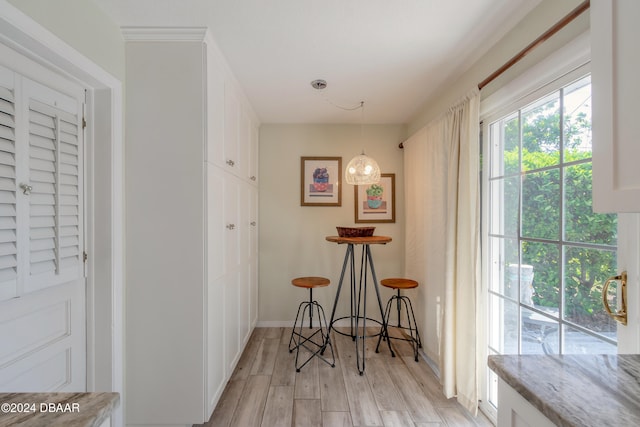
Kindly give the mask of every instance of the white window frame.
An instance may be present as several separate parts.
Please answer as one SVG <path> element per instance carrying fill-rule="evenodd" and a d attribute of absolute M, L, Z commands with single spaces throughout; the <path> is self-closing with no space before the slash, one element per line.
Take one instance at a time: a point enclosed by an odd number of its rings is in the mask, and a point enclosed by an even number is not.
<path fill-rule="evenodd" d="M 483 190 L 482 199 L 482 297 L 479 303 L 480 317 L 484 323 L 479 329 L 479 341 L 484 344 L 478 347 L 483 361 L 487 359 L 487 326 L 488 318 L 487 307 L 489 283 L 489 269 L 488 260 L 485 254 L 489 253 L 488 233 L 489 225 L 489 204 L 487 198 L 489 194 L 489 137 L 488 125 L 494 121 L 538 99 L 543 93 L 547 93 L 566 85 L 590 73 L 590 35 L 588 31 L 579 35 L 574 39 L 486 97 L 481 100 L 480 115 L 482 126 L 482 143 L 483 163 L 482 186 Z M 488 379 L 483 369 L 480 375 L 481 380 L 480 395 L 480 408 L 494 423 L 498 420 L 495 408 L 488 401 Z"/>

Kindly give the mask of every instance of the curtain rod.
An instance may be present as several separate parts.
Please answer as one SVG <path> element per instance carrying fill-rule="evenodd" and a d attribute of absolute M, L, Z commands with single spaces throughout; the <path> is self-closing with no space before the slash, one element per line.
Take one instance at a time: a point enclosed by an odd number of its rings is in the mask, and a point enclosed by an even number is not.
<path fill-rule="evenodd" d="M 570 12 L 562 19 L 518 53 L 507 62 L 478 84 L 478 89 L 482 89 L 523 58 L 541 44 L 550 38 L 560 30 L 566 26 L 590 7 L 590 0 L 586 0 Z"/>
<path fill-rule="evenodd" d="M 584 12 L 590 8 L 590 0 L 585 0 L 573 10 L 531 43 L 519 52 L 503 65 L 478 84 L 478 89 L 481 90 L 490 83 L 514 65 L 541 44 L 550 38 Z M 400 149 L 404 148 L 402 142 L 398 145 Z"/>

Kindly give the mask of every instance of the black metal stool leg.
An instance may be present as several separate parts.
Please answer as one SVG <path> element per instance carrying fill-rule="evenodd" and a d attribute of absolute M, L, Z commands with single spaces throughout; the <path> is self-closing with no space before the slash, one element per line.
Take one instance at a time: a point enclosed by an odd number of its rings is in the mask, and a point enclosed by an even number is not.
<path fill-rule="evenodd" d="M 415 362 L 418 362 L 418 349 L 423 347 L 422 346 L 417 324 L 411 301 L 408 297 L 400 294 L 400 290 L 399 288 L 397 294 L 389 298 L 385 311 L 383 319 L 387 326 L 387 329 L 390 321 L 389 317 L 391 308 L 395 303 L 398 315 L 397 328 L 400 329 L 408 330 L 409 334 L 409 338 L 393 337 L 389 335 L 388 330 L 381 329 L 379 339 L 376 348 L 376 353 L 378 351 L 381 340 L 386 338 L 388 342 L 392 339 L 402 340 L 410 342 L 413 350 Z M 407 317 L 408 327 L 403 327 L 401 321 L 403 307 Z"/>
<path fill-rule="evenodd" d="M 421 340 L 419 334 L 418 328 L 414 313 L 412 306 L 411 300 L 407 297 L 407 302 L 410 309 L 410 312 L 413 319 L 413 323 L 415 328 L 416 336 L 417 340 L 418 348 L 422 348 L 422 345 Z"/>
<path fill-rule="evenodd" d="M 313 318 L 312 320 L 313 314 L 312 316 L 313 310 L 309 310 L 309 329 L 310 329 L 314 328 L 312 326 Z M 311 304 L 313 304 L 313 288 L 309 288 L 310 297 L 309 302 Z"/>
<path fill-rule="evenodd" d="M 371 273 L 374 281 L 374 286 L 376 293 L 379 309 L 382 316 L 383 316 L 382 321 L 382 327 L 385 334 L 388 338 L 388 333 L 386 320 L 384 318 L 384 313 L 382 305 L 380 292 L 378 282 L 376 275 L 370 250 L 368 245 L 366 245 L 367 251 L 367 255 L 371 269 Z M 389 338 L 387 341 L 387 345 L 392 357 L 395 357 L 395 354 L 391 347 Z"/>
<path fill-rule="evenodd" d="M 296 335 L 295 329 L 297 324 L 298 324 L 298 320 L 300 316 L 300 313 L 304 305 L 308 304 L 304 301 L 299 304 L 299 305 L 296 317 L 290 338 L 289 345 L 289 350 L 290 354 L 294 350 L 300 345 L 298 344 L 297 344 L 293 347 L 291 347 L 292 342 L 294 342 L 294 338 Z"/>
<path fill-rule="evenodd" d="M 390 298 L 387 303 L 384 314 L 383 318 L 383 322 L 386 322 L 388 326 L 388 324 L 393 298 Z M 381 326 L 381 328 L 378 341 L 376 348 L 376 353 L 379 353 L 379 346 L 382 339 L 388 340 L 388 328 L 386 331 Z"/>
<path fill-rule="evenodd" d="M 294 325 L 294 334 L 297 338 L 297 343 L 294 349 L 296 349 L 296 355 L 295 362 L 296 372 L 298 372 L 315 357 L 319 358 L 330 366 L 335 367 L 335 355 L 333 350 L 333 346 L 329 338 L 325 338 L 325 332 L 328 328 L 324 311 L 321 305 L 315 301 L 302 303 L 304 306 L 300 324 L 298 330 L 295 331 L 296 325 Z M 309 336 L 304 336 L 302 332 L 304 320 L 306 316 L 305 312 L 307 309 L 311 311 L 316 310 L 319 324 L 319 328 Z M 301 363 L 299 359 L 301 347 L 311 353 L 308 358 Z M 331 361 L 322 356 L 322 352 L 326 349 L 327 345 L 331 351 Z M 320 341 L 313 339 L 319 335 Z"/>

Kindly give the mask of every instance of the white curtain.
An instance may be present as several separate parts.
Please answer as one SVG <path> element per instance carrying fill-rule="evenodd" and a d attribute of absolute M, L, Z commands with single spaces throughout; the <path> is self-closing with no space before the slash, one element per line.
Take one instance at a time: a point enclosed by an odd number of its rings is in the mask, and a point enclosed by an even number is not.
<path fill-rule="evenodd" d="M 456 396 L 459 402 L 473 413 L 477 413 L 478 393 L 478 372 L 482 367 L 478 356 L 477 305 L 480 289 L 480 246 L 479 143 L 479 91 L 474 90 L 442 116 L 420 130 L 404 143 L 406 219 L 406 274 L 421 281 L 420 307 L 422 311 L 422 330 L 427 330 L 425 344 L 427 353 L 437 353 L 444 393 L 448 397 Z"/>

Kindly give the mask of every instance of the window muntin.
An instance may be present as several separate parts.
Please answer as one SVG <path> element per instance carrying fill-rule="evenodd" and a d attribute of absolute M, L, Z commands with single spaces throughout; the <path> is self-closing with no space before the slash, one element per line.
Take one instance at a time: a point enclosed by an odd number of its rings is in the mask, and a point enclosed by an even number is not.
<path fill-rule="evenodd" d="M 532 103 L 508 113 L 488 125 L 489 150 L 488 215 L 488 338 L 488 354 L 616 353 L 616 325 L 603 311 L 601 301 L 601 290 L 605 280 L 616 273 L 617 215 L 593 214 L 591 207 L 591 92 L 590 77 L 586 76 L 550 93 L 544 94 Z M 496 405 L 495 375 L 489 371 L 489 401 Z M 609 297 L 615 299 L 616 291 L 612 290 Z"/>

